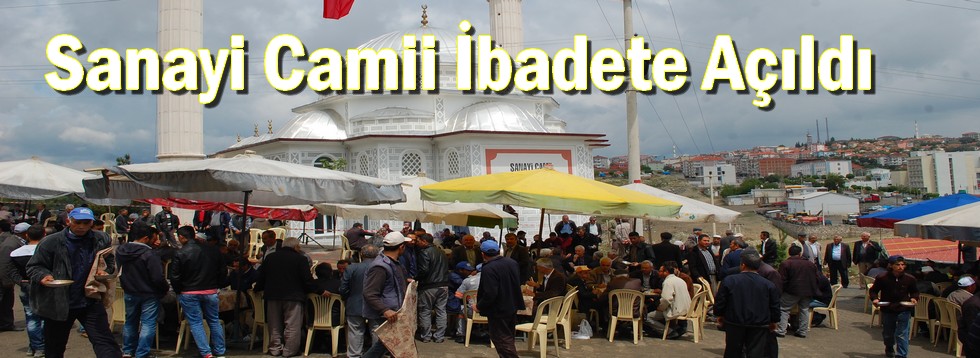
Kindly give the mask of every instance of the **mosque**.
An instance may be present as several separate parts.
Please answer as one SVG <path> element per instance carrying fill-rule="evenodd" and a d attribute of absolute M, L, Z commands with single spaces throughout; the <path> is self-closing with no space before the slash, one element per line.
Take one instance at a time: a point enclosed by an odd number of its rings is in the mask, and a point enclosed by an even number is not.
<path fill-rule="evenodd" d="M 603 134 L 568 133 L 565 121 L 550 114 L 560 106 L 554 98 L 543 95 L 530 95 L 517 91 L 506 94 L 462 93 L 456 89 L 455 40 L 458 33 L 430 26 L 423 9 L 422 26 L 381 35 L 363 44 L 359 48 L 390 48 L 401 53 L 403 35 L 433 34 L 440 43 L 439 93 L 402 94 L 382 93 L 332 93 L 321 96 L 315 101 L 293 109 L 292 119 L 274 131 L 270 120 L 266 133 L 261 134 L 256 124 L 253 136 L 244 138 L 211 156 L 225 157 L 251 151 L 270 159 L 309 165 L 345 160 L 344 170 L 363 175 L 393 180 L 422 174 L 439 181 L 470 176 L 539 168 L 549 163 L 557 170 L 593 179 L 593 148 L 608 146 Z M 490 0 L 491 32 L 498 44 L 514 54 L 522 47 L 521 0 Z M 522 230 L 536 233 L 540 211 L 533 208 L 517 208 Z"/>

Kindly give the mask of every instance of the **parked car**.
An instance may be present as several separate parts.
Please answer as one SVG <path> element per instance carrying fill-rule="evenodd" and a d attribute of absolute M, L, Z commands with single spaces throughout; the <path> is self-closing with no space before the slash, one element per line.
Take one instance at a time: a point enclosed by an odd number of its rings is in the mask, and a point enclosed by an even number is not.
<path fill-rule="evenodd" d="M 852 225 L 856 225 L 857 223 L 857 219 L 860 215 L 861 214 L 852 213 L 847 215 L 847 219 L 846 217 L 843 222 L 845 224 Z"/>

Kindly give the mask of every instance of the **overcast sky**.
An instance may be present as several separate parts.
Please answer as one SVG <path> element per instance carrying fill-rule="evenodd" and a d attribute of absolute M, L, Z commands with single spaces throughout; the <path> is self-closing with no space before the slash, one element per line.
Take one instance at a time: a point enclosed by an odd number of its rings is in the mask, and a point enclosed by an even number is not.
<path fill-rule="evenodd" d="M 888 135 L 911 137 L 917 120 L 920 133 L 953 136 L 980 129 L 980 71 L 975 69 L 980 51 L 980 0 L 744 1 L 691 1 L 635 0 L 634 13 L 635 33 L 648 38 L 655 50 L 666 47 L 682 49 L 692 67 L 692 88 L 679 96 L 658 92 L 638 98 L 642 148 L 644 154 L 670 155 L 674 144 L 678 154 L 695 154 L 765 145 L 792 144 L 804 140 L 808 130 L 816 136 L 816 120 L 829 119 L 830 135 L 839 138 L 864 138 Z M 152 94 L 98 95 L 88 90 L 73 96 L 58 94 L 44 83 L 43 74 L 54 69 L 43 54 L 48 40 L 61 32 L 76 35 L 89 50 L 104 47 L 116 49 L 156 47 L 157 2 L 144 0 L 6 0 L 0 9 L 0 160 L 17 160 L 32 156 L 78 168 L 115 164 L 114 158 L 129 152 L 136 162 L 155 161 L 156 100 Z M 239 95 L 226 89 L 219 107 L 204 109 L 205 152 L 213 153 L 235 143 L 236 134 L 251 135 L 256 123 L 264 133 L 267 119 L 277 129 L 293 116 L 289 109 L 315 100 L 317 95 L 309 90 L 296 95 L 279 94 L 266 81 L 260 65 L 265 45 L 277 34 L 293 33 L 310 48 L 348 49 L 387 32 L 419 27 L 420 5 L 428 3 L 430 25 L 454 31 L 460 20 L 470 20 L 479 32 L 489 32 L 488 7 L 486 0 L 357 0 L 349 16 L 339 20 L 322 19 L 319 0 L 206 0 L 205 5 L 205 48 L 226 48 L 231 34 L 243 34 L 250 43 L 249 95 Z M 751 105 L 754 95 L 736 94 L 723 84 L 715 95 L 697 90 L 716 34 L 731 34 L 743 56 L 754 48 L 798 48 L 800 34 L 815 34 L 821 50 L 838 45 L 840 34 L 852 34 L 862 48 L 871 48 L 876 57 L 875 95 L 791 94 L 775 90 L 775 109 L 763 112 Z M 525 45 L 553 52 L 561 47 L 571 47 L 573 34 L 589 34 L 594 49 L 605 47 L 621 48 L 623 12 L 621 2 L 613 0 L 524 1 Z M 569 132 L 606 134 L 612 146 L 595 153 L 610 156 L 626 154 L 625 96 L 594 92 L 589 95 L 554 95 L 562 107 L 552 114 L 567 121 Z"/>

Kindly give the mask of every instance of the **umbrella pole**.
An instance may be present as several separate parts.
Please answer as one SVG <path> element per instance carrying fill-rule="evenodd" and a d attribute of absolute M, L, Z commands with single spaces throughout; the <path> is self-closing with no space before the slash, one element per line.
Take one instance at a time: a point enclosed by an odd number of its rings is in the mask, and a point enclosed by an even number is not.
<path fill-rule="evenodd" d="M 958 242 L 958 246 L 957 263 L 958 266 L 963 264 L 962 263 L 963 251 L 962 252 L 963 247 L 963 243 L 962 242 Z"/>
<path fill-rule="evenodd" d="M 24 206 L 22 216 L 22 220 L 25 220 L 26 222 L 27 217 L 27 213 L 29 209 L 30 204 L 30 200 L 25 200 L 24 202 Z M 41 223 L 42 225 L 44 224 L 42 223 Z"/>
<path fill-rule="evenodd" d="M 249 238 L 248 216 L 247 209 L 248 211 L 248 204 L 251 191 L 244 191 L 243 211 L 242 215 L 243 215 L 242 229 L 239 240 L 242 242 L 249 242 L 247 241 L 242 241 Z"/>
<path fill-rule="evenodd" d="M 545 209 L 541 207 L 541 212 L 539 226 L 539 234 L 538 234 L 544 241 L 543 234 L 544 223 L 545 213 Z"/>

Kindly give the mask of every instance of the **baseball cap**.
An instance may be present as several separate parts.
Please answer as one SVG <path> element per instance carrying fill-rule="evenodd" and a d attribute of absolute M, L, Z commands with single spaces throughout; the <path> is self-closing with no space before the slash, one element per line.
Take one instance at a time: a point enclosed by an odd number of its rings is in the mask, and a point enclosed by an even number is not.
<path fill-rule="evenodd" d="M 395 231 L 387 234 L 384 238 L 382 242 L 383 246 L 390 247 L 397 246 L 406 242 L 410 242 L 412 240 L 406 237 L 399 232 Z"/>
<path fill-rule="evenodd" d="M 72 210 L 69 215 L 70 218 L 76 220 L 95 220 L 93 211 L 89 208 L 84 207 L 80 207 Z"/>
<path fill-rule="evenodd" d="M 905 260 L 906 259 L 902 256 L 898 255 L 893 255 L 888 258 L 888 260 L 889 264 L 893 264 L 899 262 L 899 261 L 904 262 Z"/>
<path fill-rule="evenodd" d="M 18 223 L 13 229 L 13 233 L 16 234 L 20 234 L 26 232 L 31 225 L 29 223 L 23 222 L 22 223 Z"/>
<path fill-rule="evenodd" d="M 462 261 L 458 263 L 457 263 L 455 267 L 458 270 L 463 270 L 474 271 L 475 269 L 470 263 L 466 261 Z"/>
<path fill-rule="evenodd" d="M 972 277 L 968 276 L 962 276 L 957 282 L 959 287 L 968 287 L 975 284 L 976 283 L 974 279 Z"/>
<path fill-rule="evenodd" d="M 481 243 L 480 248 L 483 253 L 490 255 L 494 255 L 499 254 L 499 243 L 492 240 L 488 240 Z"/>

